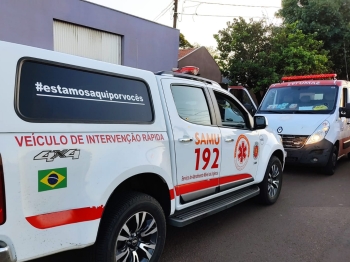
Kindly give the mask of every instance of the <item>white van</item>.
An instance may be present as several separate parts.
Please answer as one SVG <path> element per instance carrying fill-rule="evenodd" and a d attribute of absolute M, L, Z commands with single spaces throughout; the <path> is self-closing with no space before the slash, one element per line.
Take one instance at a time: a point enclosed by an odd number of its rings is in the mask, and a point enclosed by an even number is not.
<path fill-rule="evenodd" d="M 284 82 L 271 85 L 257 111 L 257 115 L 264 116 L 268 119 L 269 126 L 282 137 L 284 147 L 287 152 L 286 162 L 296 164 L 304 164 L 315 166 L 323 167 L 324 172 L 329 175 L 334 174 L 337 161 L 340 157 L 349 155 L 350 151 L 350 117 L 349 90 L 350 86 L 349 82 L 334 79 L 337 74 L 324 74 L 318 75 L 287 77 L 281 78 Z"/>
<path fill-rule="evenodd" d="M 285 154 L 280 138 L 275 134 L 266 130 L 266 118 L 261 116 L 253 118 L 237 99 L 212 81 L 194 76 L 169 72 L 156 73 L 11 43 L 0 42 L 0 109 L 0 226 L 0 262 L 25 261 L 63 251 L 91 246 L 91 261 L 104 262 L 131 261 L 158 261 L 164 247 L 166 232 L 166 223 L 181 227 L 254 197 L 266 204 L 272 204 L 276 202 L 281 191 Z"/>

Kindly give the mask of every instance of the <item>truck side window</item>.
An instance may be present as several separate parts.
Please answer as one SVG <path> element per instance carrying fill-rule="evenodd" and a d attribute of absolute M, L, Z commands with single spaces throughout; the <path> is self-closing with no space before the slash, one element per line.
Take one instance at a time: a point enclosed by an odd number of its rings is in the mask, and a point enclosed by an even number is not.
<path fill-rule="evenodd" d="M 154 117 L 152 101 L 149 88 L 146 82 L 141 79 L 134 79 L 126 76 L 106 74 L 72 66 L 55 64 L 54 62 L 43 62 L 26 59 L 20 63 L 16 101 L 16 110 L 18 115 L 23 119 L 30 122 L 39 122 L 50 123 L 54 122 L 65 123 L 96 123 L 101 124 L 105 123 L 112 124 L 152 124 Z"/>
<path fill-rule="evenodd" d="M 341 104 L 339 105 L 342 107 L 346 107 L 347 102 L 348 104 L 348 98 L 347 100 L 348 96 L 348 90 L 345 86 L 342 90 Z"/>
<path fill-rule="evenodd" d="M 185 86 L 177 86 L 173 85 L 171 88 L 174 100 L 179 116 L 186 121 L 196 124 L 203 125 L 212 125 L 209 109 L 205 95 L 201 88 Z"/>
<path fill-rule="evenodd" d="M 233 100 L 229 97 L 217 92 L 214 92 L 218 105 L 220 112 L 222 124 L 222 126 L 233 127 L 235 128 L 246 129 L 246 125 L 245 121 L 244 114 L 240 108 L 236 106 Z"/>

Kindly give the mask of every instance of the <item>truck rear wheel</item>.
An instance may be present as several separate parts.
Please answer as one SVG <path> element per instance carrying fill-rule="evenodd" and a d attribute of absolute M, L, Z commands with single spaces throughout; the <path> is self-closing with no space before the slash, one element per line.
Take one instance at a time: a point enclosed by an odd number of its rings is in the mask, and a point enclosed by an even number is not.
<path fill-rule="evenodd" d="M 143 193 L 133 192 L 129 192 L 119 198 L 115 201 L 114 206 L 109 205 L 109 210 L 106 210 L 106 215 L 103 219 L 96 243 L 94 247 L 95 258 L 97 262 L 139 261 L 158 261 L 164 248 L 166 232 L 166 226 L 164 213 L 159 203 L 152 197 Z"/>
<path fill-rule="evenodd" d="M 267 167 L 263 181 L 259 184 L 260 192 L 260 193 L 257 197 L 260 203 L 267 205 L 271 205 L 275 203 L 277 200 L 279 196 L 281 190 L 282 184 L 282 165 L 280 161 L 276 156 L 272 156 Z"/>

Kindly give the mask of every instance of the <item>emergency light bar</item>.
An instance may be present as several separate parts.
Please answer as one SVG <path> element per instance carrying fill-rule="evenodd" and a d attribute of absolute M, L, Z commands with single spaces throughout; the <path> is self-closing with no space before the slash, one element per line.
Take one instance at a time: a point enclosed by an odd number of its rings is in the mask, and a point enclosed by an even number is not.
<path fill-rule="evenodd" d="M 330 79 L 328 78 L 335 79 L 337 76 L 337 74 L 333 73 L 335 74 L 324 74 L 312 75 L 300 76 L 296 76 L 282 77 L 281 81 L 291 81 L 306 80 L 323 79 Z"/>
<path fill-rule="evenodd" d="M 172 70 L 175 71 L 173 72 L 186 74 L 197 75 L 199 72 L 199 68 L 194 66 L 186 66 L 184 67 L 183 67 L 179 69 L 177 68 Z"/>

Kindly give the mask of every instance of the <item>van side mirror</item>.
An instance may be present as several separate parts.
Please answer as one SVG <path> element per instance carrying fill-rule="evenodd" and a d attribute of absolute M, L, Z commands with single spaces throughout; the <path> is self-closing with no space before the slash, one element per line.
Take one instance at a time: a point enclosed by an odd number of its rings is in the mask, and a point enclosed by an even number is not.
<path fill-rule="evenodd" d="M 347 102 L 346 107 L 340 107 L 339 110 L 339 117 L 341 117 L 350 118 L 350 103 L 348 103 Z"/>
<path fill-rule="evenodd" d="M 254 130 L 263 129 L 265 129 L 267 126 L 268 125 L 267 120 L 265 117 L 266 116 L 254 116 Z"/>

